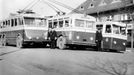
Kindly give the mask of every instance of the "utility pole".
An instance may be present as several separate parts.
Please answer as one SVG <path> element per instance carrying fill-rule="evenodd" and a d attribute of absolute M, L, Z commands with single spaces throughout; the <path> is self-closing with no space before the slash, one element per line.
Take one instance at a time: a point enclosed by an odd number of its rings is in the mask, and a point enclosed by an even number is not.
<path fill-rule="evenodd" d="M 131 37 L 131 50 L 134 51 L 133 45 L 134 47 L 134 13 L 132 13 L 131 17 L 132 15 L 132 20 L 133 24 L 132 24 Z"/>
<path fill-rule="evenodd" d="M 134 27 L 131 32 L 132 36 L 131 37 L 131 50 L 133 51 L 134 50 L 133 45 L 134 47 L 134 41 L 133 43 L 134 39 Z M 134 25 L 134 24 L 133 23 L 133 25 Z"/>

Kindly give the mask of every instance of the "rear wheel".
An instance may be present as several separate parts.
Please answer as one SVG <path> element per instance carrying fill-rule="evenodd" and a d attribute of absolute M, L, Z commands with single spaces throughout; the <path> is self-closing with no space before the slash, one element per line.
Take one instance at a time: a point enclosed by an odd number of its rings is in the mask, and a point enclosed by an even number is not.
<path fill-rule="evenodd" d="M 6 36 L 4 34 L 3 37 L 1 39 L 1 46 L 6 46 Z"/>
<path fill-rule="evenodd" d="M 21 48 L 23 47 L 23 39 L 21 35 L 19 35 L 18 37 L 17 35 L 16 42 L 16 47 Z"/>
<path fill-rule="evenodd" d="M 65 49 L 66 47 L 66 38 L 62 36 L 58 38 L 57 41 L 57 47 L 60 49 Z"/>
<path fill-rule="evenodd" d="M 6 40 L 5 37 L 2 41 L 2 46 L 6 46 Z"/>

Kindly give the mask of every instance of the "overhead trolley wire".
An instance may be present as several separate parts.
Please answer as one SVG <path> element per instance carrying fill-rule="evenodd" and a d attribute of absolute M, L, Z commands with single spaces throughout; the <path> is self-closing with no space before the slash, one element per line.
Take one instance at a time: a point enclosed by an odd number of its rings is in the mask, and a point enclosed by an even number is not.
<path fill-rule="evenodd" d="M 32 5 L 35 1 L 35 0 L 32 1 L 32 2 L 28 4 L 25 8 L 21 9 L 23 10 L 27 9 L 30 5 L 31 7 L 31 3 Z M 36 1 L 36 2 L 37 2 L 38 1 Z"/>
<path fill-rule="evenodd" d="M 81 13 L 80 11 L 73 8 L 67 5 L 62 3 L 55 0 L 48 0 L 56 4 L 61 6 L 70 10 L 78 13 L 78 12 Z"/>
<path fill-rule="evenodd" d="M 42 1 L 54 10 L 58 13 L 59 12 L 64 12 L 62 11 L 58 8 L 52 4 L 49 4 L 51 3 L 44 1 L 46 0 L 42 0 Z M 57 10 L 58 10 L 58 11 L 57 12 Z"/>
<path fill-rule="evenodd" d="M 36 2 L 30 7 L 28 8 L 30 9 L 34 7 L 37 3 L 41 1 L 42 0 L 37 0 L 37 2 Z"/>

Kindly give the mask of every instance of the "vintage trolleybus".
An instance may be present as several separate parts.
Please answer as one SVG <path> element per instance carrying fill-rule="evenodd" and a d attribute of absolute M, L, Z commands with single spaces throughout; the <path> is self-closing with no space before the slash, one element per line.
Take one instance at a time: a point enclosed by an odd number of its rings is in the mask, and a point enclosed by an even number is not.
<path fill-rule="evenodd" d="M 22 14 L 18 15 L 15 15 L 11 16 L 7 19 L 4 20 L 0 22 L 0 46 L 4 46 L 8 44 L 9 45 L 15 45 L 20 48 L 24 46 L 25 44 L 29 45 L 33 43 L 40 42 L 44 43 L 44 45 L 47 41 L 47 34 L 48 28 L 46 23 L 46 19 L 45 19 L 42 17 L 38 16 L 34 14 Z"/>
<path fill-rule="evenodd" d="M 94 41 L 95 35 L 95 31 L 93 27 L 94 24 L 96 20 L 94 17 L 90 16 L 86 16 L 82 14 L 67 14 L 69 15 L 58 16 L 48 19 L 48 22 L 49 28 L 54 28 L 57 32 L 58 37 L 57 40 L 57 47 L 61 49 L 63 49 L 67 47 L 82 46 L 91 46 L 95 45 L 95 39 Z"/>
<path fill-rule="evenodd" d="M 125 51 L 126 49 L 127 33 L 126 35 L 127 31 L 126 28 L 126 24 L 120 22 L 116 22 L 108 21 L 106 22 L 97 22 L 96 25 L 96 29 L 99 28 L 103 29 L 102 30 L 103 40 L 102 44 L 102 48 L 106 50 L 115 50 L 119 52 L 121 51 Z"/>

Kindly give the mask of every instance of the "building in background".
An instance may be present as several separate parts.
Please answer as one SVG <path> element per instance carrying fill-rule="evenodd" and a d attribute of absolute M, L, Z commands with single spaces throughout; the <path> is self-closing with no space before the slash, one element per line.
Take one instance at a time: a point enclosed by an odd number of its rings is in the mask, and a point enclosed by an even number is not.
<path fill-rule="evenodd" d="M 96 20 L 99 21 L 116 21 L 123 22 L 129 25 L 129 29 L 128 33 L 129 32 L 128 36 L 130 37 L 132 36 L 131 33 L 133 29 L 134 31 L 134 25 L 133 27 L 134 23 L 133 21 L 134 17 L 132 20 L 132 14 L 134 14 L 134 0 L 87 0 L 79 6 L 73 11 L 76 12 L 81 11 L 79 12 L 94 16 L 95 18 L 96 16 Z M 130 27 L 131 25 L 131 29 Z"/>

